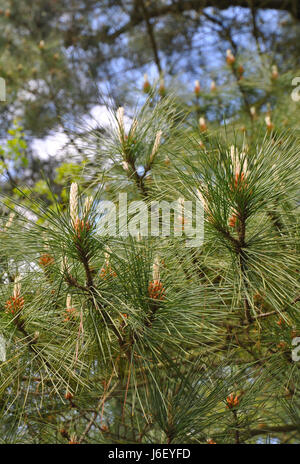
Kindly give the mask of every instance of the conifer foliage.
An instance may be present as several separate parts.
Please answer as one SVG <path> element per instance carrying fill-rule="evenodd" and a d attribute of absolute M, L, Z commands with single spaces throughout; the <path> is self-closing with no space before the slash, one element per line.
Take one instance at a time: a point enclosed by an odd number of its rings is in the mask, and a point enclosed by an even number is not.
<path fill-rule="evenodd" d="M 97 130 L 90 143 L 95 149 L 81 186 L 74 182 L 70 185 L 68 207 L 53 198 L 53 207 L 27 197 L 24 209 L 9 203 L 14 212 L 3 218 L 1 230 L 1 335 L 5 347 L 1 365 L 1 438 L 3 442 L 66 443 L 254 443 L 260 440 L 299 441 L 299 364 L 292 358 L 293 340 L 300 334 L 299 323 L 299 140 L 296 131 L 268 129 L 263 117 L 253 125 L 250 116 L 248 131 L 236 131 L 233 125 L 220 129 L 195 127 L 191 115 L 179 110 L 177 99 L 152 94 L 130 124 L 125 124 L 123 107 L 116 111 L 114 124 L 96 145 Z M 180 201 L 201 199 L 204 211 L 204 241 L 201 247 L 186 247 L 185 227 L 190 218 L 181 216 L 182 236 L 154 236 L 140 233 L 135 236 L 112 236 L 99 230 L 103 216 L 99 211 L 102 199 L 117 200 L 120 191 L 145 202 L 167 200 Z"/>
<path fill-rule="evenodd" d="M 299 103 L 285 91 L 292 78 L 290 71 L 282 71 L 261 54 L 246 60 L 229 48 L 223 57 L 222 79 L 212 80 L 209 87 L 196 79 L 194 91 L 175 90 L 163 76 L 155 83 L 146 74 L 142 88 L 144 101 L 134 112 L 131 105 L 111 109 L 111 122 L 76 134 L 80 154 L 84 153 L 84 162 L 59 195 L 51 182 L 44 184 L 43 196 L 28 188 L 15 188 L 10 196 L 1 195 L 0 244 L 0 443 L 48 443 L 73 444 L 98 443 L 185 444 L 300 443 L 300 349 L 300 290 L 299 273 L 300 239 L 299 231 L 300 147 L 298 124 Z M 188 202 L 201 203 L 203 212 L 203 243 L 190 247 L 189 227 L 202 228 L 202 222 L 195 224 L 194 209 L 188 214 L 183 207 Z M 173 203 L 169 216 L 171 233 L 163 233 L 167 225 L 162 214 L 158 214 L 156 233 L 151 233 L 152 207 L 163 202 Z M 139 220 L 138 210 L 130 210 L 131 201 L 139 201 L 139 211 L 146 209 L 149 226 L 127 234 Z M 116 215 L 106 215 L 103 202 L 115 206 Z M 121 198 L 128 200 L 128 211 L 121 210 Z M 39 46 L 41 53 L 45 45 L 41 40 Z"/>

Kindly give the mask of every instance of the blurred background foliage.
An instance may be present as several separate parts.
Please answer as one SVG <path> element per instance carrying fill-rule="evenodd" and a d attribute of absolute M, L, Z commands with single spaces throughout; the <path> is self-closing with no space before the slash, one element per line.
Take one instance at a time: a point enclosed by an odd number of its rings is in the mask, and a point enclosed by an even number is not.
<path fill-rule="evenodd" d="M 128 106 L 131 115 L 138 102 L 143 105 L 143 74 L 148 73 L 145 89 L 156 82 L 162 93 L 176 93 L 179 105 L 196 117 L 205 116 L 217 127 L 225 121 L 244 123 L 249 116 L 250 106 L 256 105 L 257 112 L 267 111 L 266 104 L 275 109 L 282 124 L 297 124 L 297 111 L 286 120 L 286 110 L 292 103 L 289 97 L 292 90 L 291 81 L 299 72 L 299 7 L 295 1 L 229 1 L 121 0 L 76 0 L 68 1 L 38 0 L 33 3 L 17 0 L 2 0 L 0 7 L 0 74 L 6 80 L 7 100 L 0 107 L 2 145 L 6 145 L 15 120 L 19 120 L 23 128 L 25 169 L 20 169 L 20 158 L 16 163 L 2 158 L 2 171 L 7 175 L 0 177 L 3 190 L 13 190 L 13 183 L 33 185 L 40 180 L 43 171 L 58 195 L 62 189 L 55 170 L 67 159 L 67 164 L 60 168 L 59 179 L 64 168 L 66 176 L 72 177 L 73 168 L 70 163 L 80 164 L 87 155 L 80 150 L 80 138 L 88 133 L 95 119 L 107 120 L 103 105 L 114 109 L 119 106 Z M 236 59 L 234 68 L 226 65 L 226 49 L 231 49 Z M 194 92 L 194 80 L 200 80 L 201 90 L 198 95 Z M 278 78 L 272 78 L 272 68 L 275 64 L 278 68 Z"/>

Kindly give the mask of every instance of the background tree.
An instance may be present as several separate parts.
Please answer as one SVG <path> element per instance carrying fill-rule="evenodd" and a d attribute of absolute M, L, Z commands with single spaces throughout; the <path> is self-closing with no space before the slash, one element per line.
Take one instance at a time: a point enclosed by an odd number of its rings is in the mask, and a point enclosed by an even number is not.
<path fill-rule="evenodd" d="M 205 113 L 213 120 L 222 120 L 233 115 L 242 107 L 248 110 L 255 102 L 260 106 L 270 98 L 270 86 L 266 76 L 270 75 L 272 65 L 277 65 L 282 79 L 286 78 L 279 90 L 290 84 L 291 75 L 296 75 L 299 63 L 299 13 L 296 2 L 258 1 L 227 2 L 223 1 L 125 1 L 67 0 L 59 2 L 40 0 L 33 5 L 17 0 L 3 0 L 0 6 L 1 49 L 0 72 L 7 85 L 7 104 L 1 104 L 1 133 L 4 146 L 17 116 L 25 131 L 27 168 L 11 177 L 15 183 L 33 185 L 41 180 L 41 169 L 45 172 L 57 194 L 62 190 L 55 180 L 55 170 L 60 164 L 59 159 L 42 157 L 44 148 L 36 144 L 36 139 L 55 134 L 65 138 L 60 150 L 69 163 L 77 164 L 86 159 L 76 136 L 90 130 L 86 118 L 94 108 L 103 105 L 115 108 L 124 104 L 135 107 L 137 99 L 142 100 L 140 90 L 143 86 L 143 74 L 148 72 L 151 84 L 160 79 L 161 89 L 179 89 L 183 104 L 194 105 L 193 81 L 201 80 L 201 88 L 208 89 L 214 84 L 220 91 L 203 106 L 203 100 L 197 100 L 198 114 Z M 231 49 L 239 65 L 235 70 L 224 68 L 227 49 Z M 6 175 L 2 180 L 3 189 L 12 189 L 10 177 Z M 75 168 L 69 165 L 63 170 L 70 176 Z M 240 92 L 230 92 L 236 81 Z M 242 76 L 248 85 L 246 91 L 240 81 Z M 10 172 L 14 170 L 10 161 Z"/>

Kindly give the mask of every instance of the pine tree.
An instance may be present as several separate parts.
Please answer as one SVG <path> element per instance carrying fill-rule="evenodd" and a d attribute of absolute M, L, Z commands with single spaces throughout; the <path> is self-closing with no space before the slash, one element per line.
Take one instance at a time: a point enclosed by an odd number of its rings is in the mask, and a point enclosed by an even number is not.
<path fill-rule="evenodd" d="M 72 117 L 68 134 L 76 137 L 79 164 L 63 163 L 57 171 L 57 177 L 17 187 L 13 181 L 8 195 L 1 196 L 0 313 L 0 365 L 1 443 L 167 443 L 299 443 L 299 363 L 297 355 L 300 298 L 299 269 L 299 161 L 298 102 L 291 98 L 292 80 L 298 72 L 296 61 L 285 62 L 280 51 L 272 58 L 260 50 L 263 42 L 271 49 L 276 40 L 261 29 L 256 39 L 256 53 L 239 52 L 231 33 L 232 18 L 225 25 L 228 48 L 224 50 L 218 70 L 188 87 L 162 73 L 156 82 L 146 75 L 142 87 L 144 100 L 142 105 L 112 105 L 109 125 L 76 129 Z M 113 234 L 114 219 L 107 224 L 103 201 L 119 204 L 120 194 L 127 194 L 128 203 L 137 199 L 149 212 L 152 202 L 172 201 L 174 208 L 170 211 L 171 234 L 163 234 L 164 220 L 161 215 L 157 222 L 160 233 L 156 236 L 142 228 L 135 235 L 125 234 L 126 227 L 139 218 L 134 211 L 116 216 L 121 234 Z M 46 54 L 42 66 L 47 67 L 56 45 L 52 30 L 47 29 L 48 20 L 54 21 L 63 11 L 42 0 L 34 12 L 39 12 L 41 3 L 47 5 L 45 23 L 36 25 L 29 42 L 33 55 Z M 2 149 L 1 174 L 22 176 L 26 163 L 23 127 L 16 125 L 6 149 Z M 198 246 L 187 247 L 189 226 L 194 225 L 192 215 L 181 210 L 187 201 L 201 202 L 204 213 L 204 242 Z M 10 28 L 20 20 L 23 2 L 13 2 L 14 9 L 4 17 L 11 20 Z M 70 44 L 84 41 L 84 35 L 67 28 L 63 39 Z M 47 122 L 38 124 L 44 130 L 60 122 L 52 112 Z M 74 76 L 70 73 L 54 83 L 67 88 Z M 120 84 L 120 95 L 116 100 L 135 102 L 136 87 L 127 101 Z M 28 101 L 28 127 L 38 119 Z M 221 9 L 212 13 L 211 21 L 216 24 L 224 15 Z M 109 1 L 105 5 L 122 15 L 121 6 Z M 145 20 L 138 9 L 135 25 L 141 27 Z M 20 69 L 24 74 L 24 83 L 31 80 L 31 69 Z M 89 31 L 87 49 L 91 51 L 94 31 Z M 154 2 L 150 2 L 148 15 L 155 15 Z M 170 26 L 179 14 L 171 9 Z M 165 55 L 171 61 L 173 56 L 166 44 Z M 58 75 L 66 64 L 58 60 Z M 56 98 L 46 92 L 47 104 Z M 101 38 L 111 33 L 102 28 Z M 83 96 L 81 103 L 86 110 L 88 106 Z M 138 40 L 128 50 L 140 45 Z M 158 2 L 161 10 L 166 2 Z"/>
<path fill-rule="evenodd" d="M 128 119 L 126 108 L 117 108 L 110 129 L 103 132 L 97 130 L 81 143 L 91 148 L 90 162 L 80 182 L 70 184 L 67 206 L 53 197 L 54 207 L 23 192 L 25 211 L 15 206 L 13 215 L 3 217 L 2 238 L 1 332 L 6 354 L 1 363 L 1 442 L 60 443 L 221 443 L 299 442 L 299 366 L 292 357 L 293 341 L 299 333 L 299 137 L 293 126 L 292 103 L 273 88 L 276 105 L 261 114 L 244 104 L 238 119 L 228 121 L 226 127 L 198 116 L 197 111 L 182 106 L 180 98 L 151 91 L 145 105 Z M 155 237 L 141 233 L 134 236 L 113 236 L 99 232 L 101 200 L 117 200 L 120 192 L 145 202 L 167 200 L 180 202 L 201 200 L 205 209 L 204 245 L 194 248 L 186 247 L 186 228 L 191 217 L 178 217 L 183 229 L 182 236 Z M 289 104 L 291 109 L 288 131 L 281 108 Z M 210 95 L 199 95 L 201 115 Z M 241 85 L 237 82 L 237 98 Z"/>

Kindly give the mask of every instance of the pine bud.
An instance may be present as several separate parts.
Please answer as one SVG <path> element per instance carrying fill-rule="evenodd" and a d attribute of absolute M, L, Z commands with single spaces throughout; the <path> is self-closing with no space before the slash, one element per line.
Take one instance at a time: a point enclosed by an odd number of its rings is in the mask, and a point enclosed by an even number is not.
<path fill-rule="evenodd" d="M 214 80 L 211 82 L 210 88 L 212 92 L 216 91 L 216 87 L 217 89 L 216 84 Z"/>
<path fill-rule="evenodd" d="M 168 156 L 166 154 L 164 162 L 166 166 L 169 166 L 170 164 L 170 160 Z"/>
<path fill-rule="evenodd" d="M 274 124 L 272 123 L 270 115 L 267 115 L 265 118 L 265 122 L 267 126 L 267 129 L 270 133 L 273 130 L 274 126 Z"/>
<path fill-rule="evenodd" d="M 65 394 L 65 399 L 70 400 L 74 399 L 73 398 L 73 394 L 71 392 L 67 391 Z"/>
<path fill-rule="evenodd" d="M 194 92 L 197 98 L 198 97 L 199 97 L 201 89 L 200 84 L 198 79 L 197 81 L 196 79 L 194 88 Z"/>
<path fill-rule="evenodd" d="M 79 442 L 77 440 L 76 435 L 72 435 L 68 443 L 69 444 L 79 444 Z"/>
<path fill-rule="evenodd" d="M 70 294 L 67 294 L 66 301 L 66 308 L 69 309 L 72 307 L 72 298 Z"/>
<path fill-rule="evenodd" d="M 280 343 L 276 346 L 280 349 L 285 349 L 286 347 L 286 342 L 284 341 L 280 341 Z"/>
<path fill-rule="evenodd" d="M 153 280 L 160 280 L 160 259 L 158 255 L 157 255 L 154 260 L 153 267 Z"/>
<path fill-rule="evenodd" d="M 148 288 L 149 297 L 152 299 L 157 300 L 163 300 L 165 297 L 165 290 L 162 283 L 158 280 L 154 280 L 150 282 Z"/>
<path fill-rule="evenodd" d="M 12 225 L 14 217 L 15 217 L 15 213 L 11 212 L 13 213 L 10 213 L 8 220 L 4 227 L 4 230 L 6 230 Z"/>
<path fill-rule="evenodd" d="M 78 218 L 78 187 L 77 183 L 73 183 L 71 184 L 70 193 L 70 215 L 73 227 L 76 223 Z"/>
<path fill-rule="evenodd" d="M 230 227 L 235 228 L 237 221 L 237 217 L 236 213 L 234 213 L 230 216 L 228 224 L 229 226 Z"/>
<path fill-rule="evenodd" d="M 111 249 L 108 247 L 107 246 L 105 253 L 104 251 L 105 264 L 107 267 L 110 263 L 110 257 Z"/>
<path fill-rule="evenodd" d="M 138 122 L 136 118 L 134 118 L 130 129 L 130 137 L 134 137 L 138 124 Z"/>
<path fill-rule="evenodd" d="M 272 70 L 271 74 L 271 78 L 272 80 L 276 80 L 278 78 L 279 72 L 278 74 L 278 69 L 276 65 L 272 65 L 271 71 Z"/>
<path fill-rule="evenodd" d="M 239 65 L 237 70 L 239 78 L 240 79 L 241 79 L 244 73 L 244 67 L 241 65 Z"/>
<path fill-rule="evenodd" d="M 163 300 L 165 297 L 165 290 L 161 281 L 160 280 L 160 269 L 161 261 L 158 255 L 157 255 L 154 260 L 153 265 L 153 270 L 152 275 L 153 279 L 149 284 L 148 289 L 148 293 L 150 298 L 156 300 Z"/>
<path fill-rule="evenodd" d="M 67 294 L 66 301 L 66 306 L 65 313 L 66 313 L 65 317 L 64 322 L 67 322 L 75 318 L 76 318 L 77 314 L 76 309 L 72 304 L 72 296 L 69 294 Z"/>
<path fill-rule="evenodd" d="M 206 122 L 204 117 L 200 117 L 199 120 L 199 126 L 201 131 L 203 132 L 207 130 L 207 127 Z"/>
<path fill-rule="evenodd" d="M 230 49 L 229 48 L 226 52 L 226 60 L 229 65 L 231 65 L 235 62 L 235 58 Z"/>
<path fill-rule="evenodd" d="M 16 275 L 14 281 L 13 295 L 10 299 L 6 301 L 5 308 L 6 306 L 6 312 L 14 314 L 17 313 L 23 309 L 24 305 L 24 298 L 20 296 L 21 292 L 21 281 L 20 283 L 21 278 L 20 275 Z"/>
<path fill-rule="evenodd" d="M 109 277 L 116 277 L 117 275 L 115 271 L 114 272 L 110 263 L 110 256 L 111 250 L 108 246 L 104 254 L 105 261 L 104 262 L 104 266 L 101 268 L 100 273 L 100 278 L 105 279 Z"/>
<path fill-rule="evenodd" d="M 147 74 L 144 74 L 144 78 L 143 89 L 144 93 L 149 93 L 151 89 L 151 86 L 149 81 L 148 78 Z"/>
<path fill-rule="evenodd" d="M 13 296 L 14 298 L 18 298 L 20 296 L 21 288 L 21 279 L 20 275 L 17 275 L 14 280 L 14 287 Z"/>
<path fill-rule="evenodd" d="M 74 228 L 76 233 L 74 237 L 76 239 L 80 239 L 82 235 L 82 234 L 87 233 L 90 229 L 91 227 L 89 222 L 88 221 L 80 220 L 78 216 L 74 226 Z"/>
<path fill-rule="evenodd" d="M 129 172 L 129 165 L 127 161 L 123 161 L 122 163 L 123 169 L 127 172 Z"/>
<path fill-rule="evenodd" d="M 228 409 L 232 409 L 234 407 L 239 405 L 239 397 L 235 393 L 231 393 L 226 399 Z"/>
<path fill-rule="evenodd" d="M 44 268 L 45 268 L 53 264 L 54 263 L 54 259 L 50 254 L 46 253 L 45 253 L 40 257 L 39 262 L 40 266 Z"/>
<path fill-rule="evenodd" d="M 252 118 L 254 119 L 256 116 L 256 109 L 253 105 L 251 108 L 250 106 L 250 113 Z"/>
<path fill-rule="evenodd" d="M 179 230 L 184 229 L 184 225 L 187 221 L 184 216 L 184 211 L 183 213 L 184 207 L 184 198 L 180 197 L 178 199 L 178 206 L 179 214 L 177 217 L 177 223 L 178 223 L 180 227 Z"/>
<path fill-rule="evenodd" d="M 280 317 L 276 322 L 276 323 L 280 328 L 285 325 L 285 320 Z"/>
<path fill-rule="evenodd" d="M 84 208 L 84 216 L 87 216 L 89 213 L 93 203 L 93 198 L 94 197 L 90 196 L 85 199 Z"/>
<path fill-rule="evenodd" d="M 152 150 L 150 157 L 150 165 L 153 162 L 154 158 L 156 155 L 158 151 L 162 134 L 162 132 L 163 131 L 159 130 L 156 135 Z"/>
<path fill-rule="evenodd" d="M 164 97 L 166 95 L 166 91 L 164 83 L 164 81 L 162 78 L 160 81 L 159 91 L 159 95 L 162 97 Z"/>
<path fill-rule="evenodd" d="M 232 145 L 230 148 L 230 154 L 232 165 L 232 167 L 234 175 L 239 174 L 241 170 L 240 162 L 237 149 Z"/>

